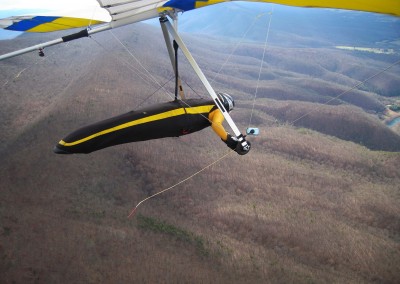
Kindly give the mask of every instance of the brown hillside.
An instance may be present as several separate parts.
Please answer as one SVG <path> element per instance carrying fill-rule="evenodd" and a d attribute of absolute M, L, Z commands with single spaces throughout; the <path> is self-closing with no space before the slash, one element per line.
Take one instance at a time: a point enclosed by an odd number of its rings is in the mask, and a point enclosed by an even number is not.
<path fill-rule="evenodd" d="M 310 283 L 346 283 L 399 282 L 400 198 L 398 192 L 400 180 L 400 155 L 396 152 L 373 151 L 361 145 L 334 137 L 358 129 L 363 130 L 355 137 L 364 143 L 373 141 L 379 150 L 399 145 L 397 139 L 374 115 L 365 113 L 361 108 L 336 102 L 339 106 L 323 105 L 321 93 L 315 101 L 310 96 L 302 102 L 288 93 L 296 90 L 295 84 L 286 89 L 287 99 L 257 98 L 252 123 L 261 128 L 261 136 L 249 138 L 254 148 L 246 157 L 232 153 L 213 166 L 173 189 L 142 204 L 134 218 L 125 218 L 135 205 L 148 196 L 175 184 L 210 164 L 227 153 L 227 147 L 208 129 L 185 137 L 136 143 L 106 149 L 87 155 L 58 156 L 51 149 L 63 136 L 80 126 L 136 108 L 141 105 L 167 100 L 166 90 L 173 90 L 173 82 L 167 83 L 165 90 L 157 91 L 159 87 L 136 69 L 139 64 L 116 43 L 110 33 L 91 38 L 48 49 L 44 60 L 33 55 L 27 55 L 0 63 L 1 94 L 0 201 L 0 283 Z M 159 31 L 144 24 L 114 31 L 161 85 L 168 82 L 172 73 Z M 256 83 L 252 74 L 257 74 L 257 59 L 234 56 L 234 68 L 217 76 L 214 83 L 219 89 L 236 93 L 237 107 L 232 116 L 242 130 L 248 126 Z M 226 58 L 226 50 L 200 44 L 196 39 L 186 36 L 206 74 L 212 79 Z M 303 78 L 304 74 L 277 68 L 261 82 L 264 89 L 270 82 L 282 80 L 284 76 Z M 183 59 L 181 76 L 200 95 L 205 94 Z M 194 91 L 190 90 L 188 95 L 195 97 Z M 27 43 L 33 39 L 18 39 Z"/>

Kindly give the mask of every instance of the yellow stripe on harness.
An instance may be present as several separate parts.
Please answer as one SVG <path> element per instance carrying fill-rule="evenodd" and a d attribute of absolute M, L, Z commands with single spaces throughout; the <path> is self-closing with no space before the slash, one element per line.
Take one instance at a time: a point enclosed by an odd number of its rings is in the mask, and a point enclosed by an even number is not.
<path fill-rule="evenodd" d="M 181 108 L 150 116 L 128 122 L 96 133 L 76 141 L 70 142 L 66 142 L 62 140 L 59 143 L 60 145 L 68 147 L 69 146 L 74 146 L 85 142 L 100 136 L 117 131 L 141 124 L 155 121 L 182 115 L 186 113 L 190 114 L 194 114 L 207 113 L 212 109 L 213 105 L 206 106 L 193 107 L 185 108 Z"/>

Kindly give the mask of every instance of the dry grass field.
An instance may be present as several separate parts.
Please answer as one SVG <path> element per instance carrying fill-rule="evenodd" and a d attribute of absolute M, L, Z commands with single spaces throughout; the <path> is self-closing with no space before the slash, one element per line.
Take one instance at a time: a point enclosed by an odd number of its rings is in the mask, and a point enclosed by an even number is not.
<path fill-rule="evenodd" d="M 377 115 L 389 99 L 373 89 L 389 93 L 399 84 L 398 67 L 390 72 L 387 86 L 372 82 L 351 94 L 359 99 L 341 98 L 330 104 L 325 103 L 358 80 L 361 73 L 373 72 L 386 64 L 374 59 L 360 58 L 339 50 L 311 49 L 294 50 L 285 48 L 272 54 L 276 59 L 270 62 L 261 83 L 252 121 L 262 131 L 258 137 L 249 137 L 254 149 L 246 156 L 231 154 L 186 182 L 142 204 L 133 218 L 126 218 L 130 211 L 143 199 L 177 183 L 229 153 L 227 147 L 208 129 L 184 137 L 129 144 L 106 149 L 87 155 L 57 156 L 52 151 L 53 146 L 69 132 L 83 125 L 122 113 L 141 105 L 169 99 L 136 70 L 137 64 L 106 34 L 95 38 L 100 44 L 91 39 L 47 49 L 45 61 L 31 54 L 0 63 L 1 94 L 0 113 L 0 283 L 398 283 L 400 279 L 400 153 L 400 137 L 380 122 Z M 214 82 L 215 88 L 236 94 L 237 107 L 232 116 L 242 130 L 248 126 L 260 57 L 255 53 L 242 54 L 238 51 Z M 134 52 L 160 83 L 168 82 L 172 73 L 158 30 L 144 24 L 115 32 Z M 189 45 L 208 77 L 214 78 L 232 46 L 211 40 L 202 44 L 187 34 Z M 190 96 L 205 95 L 186 62 L 182 60 L 181 73 Z M 17 44 L 32 42 L 38 38 L 21 38 L 14 42 L 5 42 L 1 49 L 10 49 Z M 292 66 L 291 59 L 301 52 L 310 56 Z M 164 88 L 173 91 L 173 81 Z M 368 72 L 359 66 L 369 65 Z M 261 48 L 254 43 L 255 52 Z"/>

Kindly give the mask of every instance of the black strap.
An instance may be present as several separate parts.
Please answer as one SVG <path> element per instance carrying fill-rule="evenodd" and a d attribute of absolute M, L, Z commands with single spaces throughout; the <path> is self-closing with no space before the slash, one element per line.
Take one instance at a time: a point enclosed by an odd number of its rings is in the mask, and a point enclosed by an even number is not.
<path fill-rule="evenodd" d="M 89 35 L 87 29 L 85 29 L 73 34 L 62 37 L 63 42 L 67 42 L 70 41 L 84 37 L 88 37 Z"/>
<path fill-rule="evenodd" d="M 175 40 L 173 41 L 173 45 L 175 53 L 175 100 L 178 100 L 178 96 L 179 80 L 178 63 L 178 50 L 179 46 Z"/>

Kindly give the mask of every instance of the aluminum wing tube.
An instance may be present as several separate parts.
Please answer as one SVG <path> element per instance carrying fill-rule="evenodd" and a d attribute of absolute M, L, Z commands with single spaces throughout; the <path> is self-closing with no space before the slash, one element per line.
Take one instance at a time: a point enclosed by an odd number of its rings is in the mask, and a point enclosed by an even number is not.
<path fill-rule="evenodd" d="M 33 51 L 38 50 L 54 45 L 73 40 L 80 38 L 89 36 L 89 35 L 108 30 L 112 28 L 110 24 L 94 28 L 90 30 L 83 30 L 77 33 L 76 33 L 69 35 L 50 41 L 29 47 L 22 49 L 9 53 L 2 55 L 0 55 L 0 61 L 9 58 L 24 54 Z"/>

